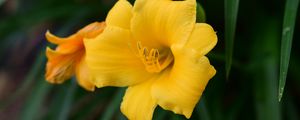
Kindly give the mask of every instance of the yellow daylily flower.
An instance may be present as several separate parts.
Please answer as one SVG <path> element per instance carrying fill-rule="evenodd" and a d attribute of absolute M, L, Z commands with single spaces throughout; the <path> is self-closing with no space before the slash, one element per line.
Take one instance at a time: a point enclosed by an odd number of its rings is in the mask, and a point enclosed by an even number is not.
<path fill-rule="evenodd" d="M 47 47 L 46 51 L 46 55 L 48 59 L 48 61 L 46 65 L 46 80 L 51 83 L 54 83 L 59 84 L 65 82 L 63 81 L 70 79 L 75 73 L 77 78 L 78 84 L 87 90 L 92 91 L 94 91 L 95 87 L 90 81 L 91 78 L 89 74 L 90 74 L 87 67 L 85 59 L 85 48 L 83 43 L 83 39 L 86 38 L 93 38 L 100 34 L 101 34 L 105 27 L 106 26 L 104 22 L 95 22 L 93 23 L 88 25 L 74 34 L 66 38 L 60 38 L 51 34 L 48 30 L 46 36 L 47 40 L 52 43 L 57 44 L 57 46 L 55 50 L 50 49 L 52 48 Z"/>
<path fill-rule="evenodd" d="M 170 110 L 175 113 L 184 115 L 186 118 L 190 118 L 194 108 L 201 96 L 209 80 L 215 75 L 216 71 L 205 55 L 216 45 L 217 41 L 216 33 L 210 25 L 203 23 L 196 23 L 196 0 L 170 1 L 172 0 L 136 0 L 134 6 L 125 0 L 119 0 L 110 11 L 105 21 L 107 25 L 102 34 L 94 38 L 84 40 L 87 55 L 86 56 L 87 65 L 91 74 L 95 78 L 91 81 L 98 87 L 113 86 L 121 87 L 128 86 L 128 88 L 123 99 L 121 106 L 121 111 L 131 120 L 150 120 L 157 105 L 166 110 Z"/>

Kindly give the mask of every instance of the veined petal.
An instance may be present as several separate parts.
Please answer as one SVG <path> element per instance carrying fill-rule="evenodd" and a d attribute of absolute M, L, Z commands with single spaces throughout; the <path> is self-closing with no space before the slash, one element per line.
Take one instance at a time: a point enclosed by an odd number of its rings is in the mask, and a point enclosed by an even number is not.
<path fill-rule="evenodd" d="M 127 29 L 131 28 L 130 27 L 130 21 L 132 17 L 132 5 L 126 0 L 119 0 L 110 11 L 107 16 L 106 21 L 107 25 L 115 26 Z"/>
<path fill-rule="evenodd" d="M 174 113 L 186 115 L 186 118 L 190 118 L 191 115 L 195 106 L 199 100 L 209 80 L 214 76 L 216 72 L 213 66 L 211 66 L 208 59 L 204 56 L 198 58 L 197 52 L 191 49 L 187 49 L 176 46 L 172 46 L 172 51 L 174 55 L 175 59 L 174 64 L 170 72 L 164 74 L 169 74 L 165 79 L 161 79 L 156 81 L 153 85 L 152 90 L 152 94 L 158 105 L 167 110 L 172 110 Z"/>
<path fill-rule="evenodd" d="M 79 85 L 86 89 L 87 90 L 92 91 L 94 90 L 94 86 L 91 82 L 87 66 L 84 59 L 85 53 L 85 49 L 83 43 L 83 39 L 86 38 L 93 38 L 101 34 L 105 27 L 105 22 L 95 22 L 86 26 L 74 34 L 70 36 L 65 38 L 61 38 L 54 35 L 47 31 L 46 36 L 47 40 L 57 45 L 56 49 L 54 50 L 47 48 L 46 53 L 48 60 L 46 68 L 46 80 L 51 83 L 62 83 L 66 80 L 70 79 L 74 74 L 75 73 L 76 74 Z"/>
<path fill-rule="evenodd" d="M 45 35 L 48 41 L 54 44 L 61 44 L 76 40 L 78 39 L 78 36 L 76 35 L 72 35 L 68 37 L 64 38 L 58 37 L 50 33 L 50 31 L 47 31 Z"/>
<path fill-rule="evenodd" d="M 172 0 L 136 0 L 133 10 L 133 17 L 131 23 L 131 27 L 132 33 L 135 39 L 141 41 L 145 45 L 154 48 L 158 48 L 162 46 L 169 46 L 175 43 L 185 43 L 190 35 L 192 31 L 195 24 L 196 16 L 196 0 L 170 1 Z"/>
<path fill-rule="evenodd" d="M 83 49 L 83 45 L 82 38 L 81 38 L 77 35 L 76 34 L 66 38 L 61 38 L 56 36 L 52 34 L 48 31 L 47 30 L 46 37 L 49 42 L 50 42 L 58 45 L 56 49 L 54 49 L 58 52 L 66 54 L 72 53 L 77 51 L 81 49 Z"/>
<path fill-rule="evenodd" d="M 52 34 L 48 31 L 46 33 L 46 37 L 49 42 L 53 43 L 58 45 L 56 49 L 54 49 L 58 52 L 66 54 L 71 54 L 78 51 L 83 50 L 84 50 L 83 41 L 84 38 L 93 38 L 100 34 L 101 34 L 105 27 L 105 22 L 94 22 L 86 26 L 80 30 L 76 33 L 68 37 L 64 38 L 58 37 Z"/>
<path fill-rule="evenodd" d="M 151 120 L 153 115 L 154 110 L 157 105 L 154 99 L 152 98 L 151 93 L 151 86 L 153 82 L 154 81 L 148 80 L 147 82 L 143 82 L 143 83 L 132 86 L 129 87 L 126 92 L 124 98 L 123 96 L 123 101 L 121 105 L 121 110 L 124 115 L 130 120 Z"/>
<path fill-rule="evenodd" d="M 49 48 L 47 48 L 46 51 L 46 55 L 48 59 L 48 61 L 46 67 L 46 80 L 51 83 L 61 83 L 68 79 L 72 78 L 71 77 L 74 73 L 75 66 L 73 65 L 77 62 L 76 60 L 80 55 L 81 53 L 76 54 L 78 55 L 79 56 L 72 55 L 73 54 L 69 55 L 62 54 L 53 50 Z"/>
<path fill-rule="evenodd" d="M 117 27 L 111 26 L 107 26 L 101 35 L 100 35 L 94 39 L 84 40 L 85 45 L 86 49 L 86 61 L 88 66 L 91 73 L 95 78 L 93 82 L 97 87 L 112 86 L 126 86 L 135 84 L 145 80 L 152 75 L 146 71 L 144 65 L 131 48 L 130 43 L 132 38 L 129 30 Z"/>
<path fill-rule="evenodd" d="M 97 36 L 102 33 L 105 27 L 106 27 L 106 23 L 104 22 L 94 22 L 86 26 L 77 32 L 76 34 L 81 37 L 81 41 L 83 42 L 83 38 L 93 38 Z"/>
<path fill-rule="evenodd" d="M 93 85 L 92 81 L 91 83 L 92 79 L 92 76 L 91 76 L 86 64 L 84 57 L 79 61 L 77 62 L 79 63 L 77 63 L 75 71 L 78 84 L 85 89 L 89 91 L 94 91 L 95 89 L 95 85 Z"/>
<path fill-rule="evenodd" d="M 217 43 L 217 37 L 216 33 L 211 26 L 205 23 L 196 23 L 195 27 L 188 41 L 187 42 L 185 47 L 192 48 L 190 49 L 194 49 L 200 54 L 198 55 L 203 55 L 207 54 L 210 50 L 214 48 L 214 47 Z"/>

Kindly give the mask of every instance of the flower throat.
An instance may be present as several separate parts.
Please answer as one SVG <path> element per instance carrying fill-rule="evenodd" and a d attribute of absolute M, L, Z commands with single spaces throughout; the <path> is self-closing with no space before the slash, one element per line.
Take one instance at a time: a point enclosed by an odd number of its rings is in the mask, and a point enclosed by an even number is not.
<path fill-rule="evenodd" d="M 171 52 L 169 52 L 165 55 L 161 55 L 158 49 L 153 49 L 153 48 L 149 51 L 147 47 L 142 46 L 141 42 L 139 40 L 137 43 L 137 48 L 138 52 L 137 55 L 142 61 L 145 66 L 146 70 L 151 73 L 157 73 L 161 71 L 170 65 L 173 61 L 173 56 Z"/>

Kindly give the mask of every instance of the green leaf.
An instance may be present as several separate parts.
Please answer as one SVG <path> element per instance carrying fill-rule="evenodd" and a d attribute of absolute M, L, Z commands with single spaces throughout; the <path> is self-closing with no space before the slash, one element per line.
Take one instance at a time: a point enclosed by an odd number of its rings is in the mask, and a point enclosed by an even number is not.
<path fill-rule="evenodd" d="M 34 81 L 37 76 L 38 78 L 38 75 L 39 72 L 36 71 L 41 71 L 44 67 L 40 65 L 43 64 L 44 64 L 46 59 L 45 56 L 45 50 L 41 50 L 41 51 L 35 61 L 34 64 L 29 72 L 26 76 L 23 83 L 21 83 L 21 86 L 10 96 L 9 97 L 6 101 L 2 102 L 1 100 L 0 108 L 3 109 L 7 107 L 7 106 L 11 104 L 16 100 L 17 100 L 17 98 L 27 90 Z"/>
<path fill-rule="evenodd" d="M 201 120 L 211 120 L 209 115 L 208 112 L 206 105 L 206 102 L 204 96 L 201 98 L 201 100 L 198 104 L 196 108 L 196 111 L 198 112 L 196 112 L 198 116 Z"/>
<path fill-rule="evenodd" d="M 165 120 L 168 113 L 169 112 L 165 110 L 158 106 L 157 106 L 153 115 L 153 120 Z"/>
<path fill-rule="evenodd" d="M 228 79 L 231 68 L 233 52 L 234 40 L 236 25 L 237 16 L 238 12 L 239 0 L 225 0 L 225 46 L 226 64 L 225 62 L 226 76 Z"/>
<path fill-rule="evenodd" d="M 186 118 L 182 115 L 177 114 L 173 113 L 169 114 L 171 115 L 171 118 L 170 116 L 171 120 L 186 120 Z"/>
<path fill-rule="evenodd" d="M 31 94 L 26 101 L 23 107 L 23 109 L 19 119 L 24 120 L 33 120 L 38 119 L 39 115 L 39 114 L 36 113 L 40 113 L 39 111 L 45 98 L 51 87 L 51 85 L 44 80 L 44 76 L 42 74 L 38 80 L 38 82 L 35 86 L 33 90 L 32 89 Z"/>
<path fill-rule="evenodd" d="M 282 97 L 284 90 L 288 69 L 290 57 L 291 50 L 292 44 L 293 35 L 295 24 L 298 6 L 299 4 L 299 0 L 287 0 L 286 3 L 285 9 L 283 26 L 282 35 L 281 48 L 280 65 L 279 84 L 279 89 L 278 100 L 280 101 Z"/>
<path fill-rule="evenodd" d="M 206 17 L 205 12 L 203 8 L 200 3 L 197 3 L 197 8 L 196 21 L 198 23 L 204 23 L 206 21 Z"/>
<path fill-rule="evenodd" d="M 109 105 L 108 105 L 106 110 L 105 111 L 103 115 L 100 119 L 101 120 L 108 120 L 113 119 L 114 114 L 118 109 L 122 100 L 123 96 L 125 92 L 125 88 L 120 88 L 116 93 Z"/>
<path fill-rule="evenodd" d="M 78 87 L 76 81 L 75 77 L 74 79 L 73 77 L 71 83 L 66 92 L 65 95 L 64 101 L 62 105 L 58 116 L 58 120 L 66 120 L 68 118 L 70 109 L 74 99 L 75 91 L 76 93 L 76 88 Z"/>
<path fill-rule="evenodd" d="M 76 94 L 76 101 L 74 101 L 71 112 L 70 112 L 68 120 L 69 119 L 74 120 L 78 120 L 95 119 L 99 117 L 99 116 L 107 105 L 107 103 L 112 95 L 114 91 L 112 91 L 116 88 L 107 88 L 95 89 L 97 90 L 93 92 L 89 92 L 83 89 L 84 88 L 79 88 L 79 89 Z"/>
<path fill-rule="evenodd" d="M 250 61 L 255 64 L 246 77 L 250 77 L 253 82 L 253 91 L 255 111 L 255 120 L 281 120 L 282 113 L 280 110 L 281 106 L 277 100 L 277 93 L 278 85 L 275 81 L 278 79 L 279 75 L 278 71 L 279 67 L 279 49 L 280 33 L 280 21 L 277 17 L 263 18 L 268 14 L 260 13 L 256 16 L 259 18 L 253 21 L 257 24 L 253 26 L 252 32 L 249 32 L 250 37 L 252 35 L 253 44 L 251 56 Z"/>

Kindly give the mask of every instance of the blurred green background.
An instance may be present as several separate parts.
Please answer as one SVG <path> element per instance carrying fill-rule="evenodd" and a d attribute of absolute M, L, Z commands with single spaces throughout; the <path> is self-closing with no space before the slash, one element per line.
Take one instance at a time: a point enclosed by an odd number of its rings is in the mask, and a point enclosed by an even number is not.
<path fill-rule="evenodd" d="M 209 83 L 199 103 L 194 111 L 191 119 L 196 120 L 300 120 L 300 74 L 299 70 L 300 66 L 299 46 L 300 33 L 299 10 L 291 11 L 285 16 L 285 10 L 286 0 L 242 0 L 235 4 L 239 0 L 199 0 L 205 11 L 206 15 L 206 22 L 213 26 L 218 35 L 218 45 L 207 55 L 217 71 L 216 75 Z M 45 47 L 50 44 L 45 40 L 44 34 L 48 29 L 56 35 L 63 37 L 74 33 L 79 29 L 88 24 L 95 21 L 103 21 L 107 13 L 117 0 L 0 0 L 0 120 L 63 120 L 67 119 L 78 120 L 121 120 L 126 119 L 119 110 L 120 105 L 125 88 L 117 88 L 109 87 L 98 89 L 94 92 L 88 92 L 79 87 L 73 79 L 59 85 L 48 84 L 44 79 L 46 58 L 45 57 Z M 278 103 L 278 89 L 280 65 L 280 58 L 288 52 L 281 54 L 281 44 L 283 29 L 284 19 L 296 20 L 293 38 L 290 61 L 287 77 L 285 90 L 282 100 Z M 185 117 L 157 108 L 154 114 L 153 120 L 181 120 Z M 287 7 L 294 10 L 299 4 L 298 0 L 291 0 L 294 7 Z M 228 61 L 232 61 L 231 70 L 228 77 L 225 76 L 230 65 Z M 235 18 L 237 12 L 236 27 L 236 32 L 234 32 Z M 233 51 L 232 58 L 229 52 Z M 294 14 L 295 18 L 289 18 Z"/>

